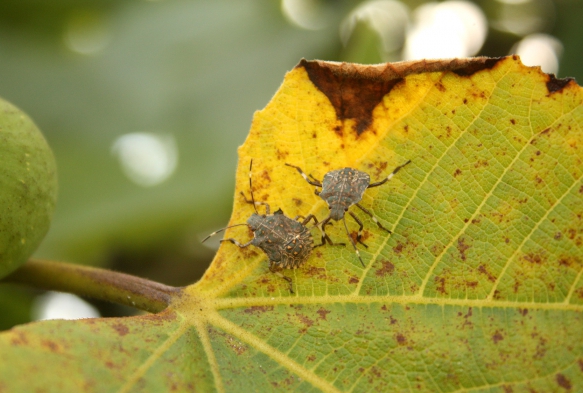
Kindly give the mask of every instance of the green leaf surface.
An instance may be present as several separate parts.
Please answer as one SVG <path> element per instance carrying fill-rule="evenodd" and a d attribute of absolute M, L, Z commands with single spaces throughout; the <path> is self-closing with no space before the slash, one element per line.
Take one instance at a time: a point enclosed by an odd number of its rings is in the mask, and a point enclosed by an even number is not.
<path fill-rule="evenodd" d="M 37 248 L 48 230 L 56 201 L 57 187 L 56 166 L 52 152 L 42 134 L 28 116 L 8 102 L 0 99 L 0 269 L 0 279 L 23 264 Z"/>
<path fill-rule="evenodd" d="M 366 214 L 352 208 L 364 225 L 363 269 L 350 246 L 319 246 L 299 269 L 282 271 L 293 280 L 294 294 L 289 292 L 287 282 L 269 271 L 265 254 L 254 246 L 243 249 L 224 242 L 202 281 L 184 289 L 165 313 L 122 319 L 37 323 L 19 327 L 0 335 L 0 391 L 42 387 L 51 391 L 242 391 L 361 392 L 376 391 L 474 392 L 583 391 L 583 93 L 575 81 L 559 80 L 522 65 L 517 58 L 409 62 L 375 66 L 303 61 L 292 71 L 267 107 L 255 116 L 249 137 L 241 148 L 232 224 L 243 223 L 255 211 L 239 193 L 249 196 L 249 161 L 253 157 L 253 197 L 291 216 L 313 214 L 323 220 L 329 208 L 297 172 L 283 164 L 292 162 L 319 180 L 328 171 L 348 166 L 368 172 L 377 181 L 408 159 L 413 161 L 386 184 L 366 191 L 362 202 L 393 234 L 382 232 Z M 252 234 L 242 226 L 228 230 L 225 235 L 246 243 Z M 342 222 L 327 229 L 332 239 L 347 242 Z M 358 226 L 349 218 L 350 233 L 355 236 Z M 24 381 L 16 377 L 33 373 L 36 379 Z"/>

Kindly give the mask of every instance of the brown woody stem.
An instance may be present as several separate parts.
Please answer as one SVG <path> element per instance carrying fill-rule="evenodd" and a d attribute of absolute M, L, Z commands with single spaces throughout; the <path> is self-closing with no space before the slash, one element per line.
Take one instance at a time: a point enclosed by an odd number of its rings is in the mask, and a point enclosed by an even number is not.
<path fill-rule="evenodd" d="M 149 312 L 159 312 L 166 308 L 174 297 L 180 296 L 182 288 L 169 286 L 130 275 L 102 269 L 66 263 L 45 260 L 31 259 L 18 269 L 0 281 L 29 285 L 38 288 L 66 292 L 125 305 Z"/>

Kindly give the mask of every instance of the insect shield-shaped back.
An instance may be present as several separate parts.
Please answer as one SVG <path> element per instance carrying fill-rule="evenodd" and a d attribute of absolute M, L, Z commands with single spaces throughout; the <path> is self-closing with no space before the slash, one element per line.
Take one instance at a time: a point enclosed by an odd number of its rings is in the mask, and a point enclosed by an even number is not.
<path fill-rule="evenodd" d="M 358 223 L 359 227 L 356 240 L 366 247 L 368 247 L 361 239 L 364 226 L 355 214 L 348 210 L 351 206 L 355 205 L 365 213 L 370 216 L 379 227 L 389 233 L 393 233 L 382 225 L 370 211 L 359 204 L 367 188 L 379 186 L 390 180 L 401 168 L 410 163 L 410 160 L 404 164 L 396 167 L 394 171 L 385 178 L 380 181 L 374 183 L 370 183 L 370 177 L 368 174 L 349 167 L 328 172 L 324 177 L 323 181 L 321 182 L 314 178 L 305 174 L 301 168 L 287 163 L 285 165 L 295 168 L 309 184 L 318 187 L 322 187 L 321 192 L 316 189 L 316 193 L 328 204 L 331 213 L 319 224 L 322 231 L 322 246 L 327 241 L 331 244 L 333 244 L 326 233 L 325 228 L 332 220 L 337 221 L 342 220 L 348 237 L 363 267 L 364 263 L 353 239 L 348 230 L 345 217 L 346 212 Z"/>
<path fill-rule="evenodd" d="M 330 218 L 336 221 L 343 219 L 345 214 L 349 207 L 357 203 L 362 199 L 363 195 L 370 183 L 370 176 L 366 173 L 350 168 L 331 171 L 326 174 L 322 182 L 322 190 L 319 195 L 328 205 L 330 209 Z"/>
<path fill-rule="evenodd" d="M 290 292 L 293 294 L 292 279 L 275 270 L 280 268 L 294 269 L 302 265 L 309 257 L 313 248 L 313 240 L 310 232 L 306 225 L 312 218 L 317 225 L 319 221 L 311 214 L 300 222 L 296 220 L 301 216 L 292 219 L 286 216 L 280 208 L 271 215 L 269 205 L 265 202 L 255 202 L 253 194 L 251 178 L 252 161 L 250 167 L 250 177 L 251 201 L 241 192 L 247 203 L 253 204 L 256 211 L 248 219 L 246 224 L 237 224 L 214 232 L 205 238 L 203 242 L 212 236 L 226 229 L 235 226 L 246 225 L 252 230 L 254 238 L 243 244 L 232 238 L 224 239 L 220 242 L 228 241 L 243 249 L 252 244 L 264 251 L 270 262 L 270 271 L 288 281 L 290 285 Z M 265 205 L 266 214 L 259 214 L 255 205 Z"/>

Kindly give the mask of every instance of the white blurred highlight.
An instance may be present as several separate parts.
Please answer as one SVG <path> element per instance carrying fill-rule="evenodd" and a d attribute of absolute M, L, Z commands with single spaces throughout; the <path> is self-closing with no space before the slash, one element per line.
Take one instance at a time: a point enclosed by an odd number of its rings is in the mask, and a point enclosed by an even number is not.
<path fill-rule="evenodd" d="M 112 151 L 119 159 L 123 171 L 130 180 L 139 185 L 146 187 L 157 185 L 166 180 L 176 169 L 178 158 L 178 153 L 176 143 L 174 139 L 171 135 L 160 135 L 152 133 L 141 132 L 125 134 L 117 139 L 112 146 Z"/>
<path fill-rule="evenodd" d="M 487 32 L 487 21 L 481 9 L 474 4 L 466 1 L 447 1 L 442 3 L 427 3 L 414 10 L 413 17 L 413 25 L 408 33 L 403 55 L 404 59 L 409 60 L 425 58 L 467 57 L 475 54 L 480 50 L 485 40 Z"/>
<path fill-rule="evenodd" d="M 32 308 L 32 320 L 67 319 L 68 320 L 86 318 L 97 318 L 101 316 L 96 308 L 77 296 L 70 294 L 50 291 L 42 295 L 37 297 L 34 302 Z"/>
<path fill-rule="evenodd" d="M 491 20 L 491 26 L 496 29 L 521 36 L 540 31 L 546 27 L 554 25 L 555 16 L 556 12 L 554 3 L 550 0 L 497 0 L 498 3 L 495 8 L 497 11 L 497 16 Z"/>
<path fill-rule="evenodd" d="M 559 59 L 562 55 L 563 47 L 559 40 L 551 36 L 544 34 L 533 34 L 525 37 L 512 48 L 511 52 L 519 55 L 523 64 L 530 66 L 540 66 L 543 72 L 557 74 L 559 69 Z"/>
<path fill-rule="evenodd" d="M 346 45 L 358 22 L 366 22 L 379 36 L 383 46 L 382 50 L 387 53 L 395 50 L 402 46 L 406 29 L 409 22 L 409 10 L 404 4 L 399 1 L 393 0 L 371 0 L 363 3 L 357 7 L 345 18 L 340 27 L 340 37 L 343 44 Z"/>
<path fill-rule="evenodd" d="M 326 17 L 322 11 L 322 5 L 319 0 L 281 0 L 281 9 L 283 14 L 290 23 L 304 29 L 311 30 L 318 30 L 326 27 L 327 23 Z"/>
<path fill-rule="evenodd" d="M 111 39 L 111 34 L 110 29 L 104 17 L 95 12 L 81 12 L 72 15 L 66 22 L 63 38 L 66 45 L 71 51 L 85 55 L 93 55 L 105 50 Z"/>

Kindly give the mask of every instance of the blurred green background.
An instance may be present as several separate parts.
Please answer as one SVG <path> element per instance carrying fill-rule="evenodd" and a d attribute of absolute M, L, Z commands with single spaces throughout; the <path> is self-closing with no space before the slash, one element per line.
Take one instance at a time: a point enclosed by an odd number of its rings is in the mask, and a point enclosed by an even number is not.
<path fill-rule="evenodd" d="M 200 244 L 202 237 L 227 223 L 233 199 L 237 147 L 245 140 L 254 112 L 266 106 L 286 74 L 302 58 L 371 63 L 428 57 L 501 56 L 517 52 L 528 65 L 542 65 L 544 71 L 583 80 L 581 61 L 583 57 L 583 2 L 579 0 L 544 0 L 452 1 L 440 2 L 384 0 L 370 1 L 262 0 L 216 1 L 58 0 L 3 0 L 0 4 L 0 95 L 28 113 L 43 131 L 55 153 L 59 170 L 60 194 L 53 225 L 36 256 L 116 269 L 172 285 L 188 285 L 201 277 L 216 251 Z M 39 291 L 4 284 L 0 286 L 0 330 L 31 320 L 30 308 Z M 95 302 L 102 315 L 120 315 L 131 311 Z"/>

